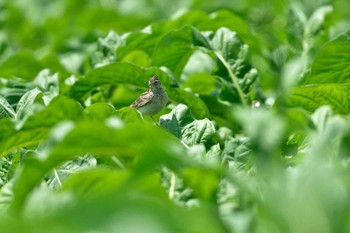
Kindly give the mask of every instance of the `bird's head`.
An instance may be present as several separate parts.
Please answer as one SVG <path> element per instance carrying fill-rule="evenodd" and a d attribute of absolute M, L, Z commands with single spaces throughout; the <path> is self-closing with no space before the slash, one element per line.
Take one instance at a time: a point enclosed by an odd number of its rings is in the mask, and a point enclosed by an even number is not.
<path fill-rule="evenodd" d="M 149 88 L 152 90 L 160 90 L 162 89 L 162 85 L 158 77 L 156 76 L 152 76 L 154 77 L 151 77 L 148 83 Z"/>

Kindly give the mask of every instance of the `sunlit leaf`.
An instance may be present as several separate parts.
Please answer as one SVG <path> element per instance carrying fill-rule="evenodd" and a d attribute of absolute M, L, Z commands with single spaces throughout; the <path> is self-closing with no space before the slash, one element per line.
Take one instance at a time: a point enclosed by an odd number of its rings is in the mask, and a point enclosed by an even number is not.
<path fill-rule="evenodd" d="M 165 66 L 172 70 L 174 74 L 177 79 L 179 77 L 188 60 L 194 51 L 196 46 L 202 46 L 209 47 L 208 43 L 198 30 L 190 26 L 187 26 L 177 30 L 173 30 L 166 34 L 159 42 L 154 52 L 153 59 L 153 64 L 159 66 Z"/>
<path fill-rule="evenodd" d="M 6 78 L 11 79 L 15 77 L 19 77 L 28 80 L 33 80 L 39 72 L 41 70 L 44 68 L 43 66 L 38 59 L 36 59 L 34 55 L 31 53 L 27 51 L 23 51 L 16 54 L 9 58 L 4 62 L 0 65 L 0 76 Z"/>
<path fill-rule="evenodd" d="M 59 97 L 61 98 L 54 99 L 49 106 L 45 109 L 39 112 L 28 117 L 28 118 L 20 129 L 15 129 L 15 126 L 11 123 L 3 120 L 2 123 L 5 125 L 1 128 L 5 130 L 3 130 L 2 137 L 0 137 L 0 158 L 15 150 L 19 148 L 37 144 L 47 139 L 49 134 L 50 129 L 56 124 L 62 121 L 69 120 L 74 120 L 80 115 L 81 111 L 81 106 L 76 102 L 72 100 L 65 97 Z"/>
<path fill-rule="evenodd" d="M 215 132 L 215 128 L 213 124 L 210 120 L 206 119 L 198 120 L 194 119 L 192 115 L 187 106 L 183 105 L 179 105 L 173 109 L 171 113 L 164 115 L 160 118 L 161 125 L 169 131 L 179 138 L 186 144 L 190 146 L 192 145 L 199 144 L 203 143 L 212 138 Z"/>
<path fill-rule="evenodd" d="M 350 38 L 349 40 L 350 33 L 346 32 L 335 39 L 326 44 L 318 53 L 312 65 L 311 69 L 311 73 L 305 79 L 303 83 L 306 84 L 346 83 L 348 82 L 350 75 L 350 70 L 349 66 L 350 58 Z"/>
<path fill-rule="evenodd" d="M 338 113 L 345 114 L 349 113 L 350 109 L 349 102 L 349 89 L 348 85 L 340 84 L 321 84 L 317 85 L 309 85 L 305 86 L 297 87 L 291 90 L 287 102 L 287 104 L 292 107 L 302 107 L 307 110 L 311 112 L 324 105 L 331 106 L 334 111 Z"/>
<path fill-rule="evenodd" d="M 34 158 L 31 160 L 33 164 L 25 167 L 21 176 L 19 179 L 15 188 L 16 200 L 13 204 L 13 209 L 18 210 L 21 208 L 29 193 L 33 188 L 50 170 L 64 162 L 70 160 L 79 155 L 83 155 L 89 153 L 96 155 L 109 157 L 113 154 L 139 160 L 135 168 L 140 172 L 150 171 L 160 164 L 166 164 L 176 167 L 179 159 L 178 153 L 184 153 L 182 144 L 169 134 L 159 129 L 150 127 L 143 124 L 135 124 L 124 127 L 118 129 L 109 127 L 102 122 L 87 122 L 78 123 L 61 141 L 56 144 L 52 149 L 46 160 L 40 161 Z M 154 147 L 149 147 L 148 144 L 154 144 Z M 136 139 L 139 143 L 134 143 Z M 31 177 L 29 182 L 28 176 Z"/>

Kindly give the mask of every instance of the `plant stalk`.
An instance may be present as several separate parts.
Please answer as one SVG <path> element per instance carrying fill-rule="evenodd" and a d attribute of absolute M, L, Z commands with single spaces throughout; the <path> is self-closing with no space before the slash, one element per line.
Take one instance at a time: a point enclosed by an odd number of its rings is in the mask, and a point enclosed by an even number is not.
<path fill-rule="evenodd" d="M 246 99 L 244 98 L 244 94 L 238 82 L 238 78 L 236 76 L 232 71 L 229 65 L 224 58 L 223 58 L 221 54 L 217 52 L 215 52 L 215 54 L 218 58 L 223 64 L 227 70 L 232 81 L 236 87 L 242 104 L 245 108 L 247 105 Z"/>

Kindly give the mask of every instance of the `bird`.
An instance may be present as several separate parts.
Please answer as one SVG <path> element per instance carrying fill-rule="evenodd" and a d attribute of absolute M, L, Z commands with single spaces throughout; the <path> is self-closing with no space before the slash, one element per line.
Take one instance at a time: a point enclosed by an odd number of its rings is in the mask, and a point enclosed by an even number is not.
<path fill-rule="evenodd" d="M 153 115 L 154 115 L 161 111 L 166 105 L 168 101 L 168 96 L 164 89 L 163 88 L 161 83 L 158 77 L 156 76 L 152 76 L 149 80 L 148 84 L 149 90 L 140 95 L 140 97 L 135 100 L 130 106 L 131 107 L 136 109 L 144 116 L 150 116 L 156 124 L 157 125 L 158 125 L 156 121 L 154 120 Z"/>

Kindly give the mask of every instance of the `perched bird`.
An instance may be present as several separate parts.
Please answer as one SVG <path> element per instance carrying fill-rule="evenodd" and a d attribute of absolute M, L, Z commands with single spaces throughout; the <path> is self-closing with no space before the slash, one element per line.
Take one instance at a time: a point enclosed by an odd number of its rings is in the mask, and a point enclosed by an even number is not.
<path fill-rule="evenodd" d="M 133 102 L 130 107 L 136 108 L 143 116 L 149 116 L 156 122 L 152 116 L 156 114 L 162 110 L 166 105 L 168 101 L 168 97 L 166 93 L 163 88 L 161 83 L 157 76 L 152 76 L 154 77 L 151 77 L 148 83 L 149 90 L 148 91 L 143 93 L 140 97 Z"/>

